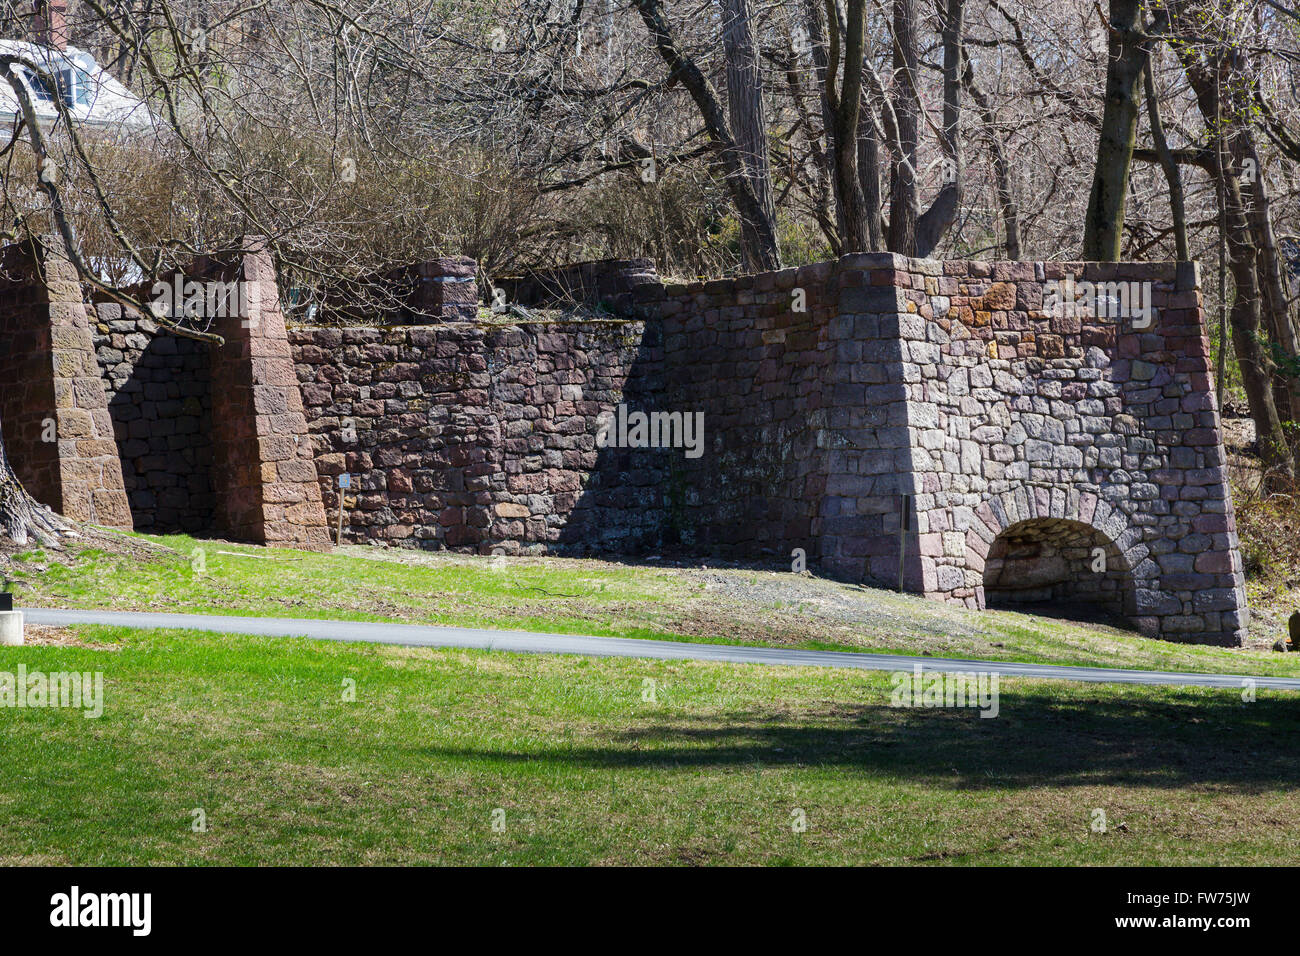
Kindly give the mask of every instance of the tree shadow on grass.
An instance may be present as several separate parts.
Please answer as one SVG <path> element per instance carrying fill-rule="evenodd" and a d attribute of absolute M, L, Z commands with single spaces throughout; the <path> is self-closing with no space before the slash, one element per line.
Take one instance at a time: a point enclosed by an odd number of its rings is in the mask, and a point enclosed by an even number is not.
<path fill-rule="evenodd" d="M 1300 696 L 1261 692 L 1257 702 L 1243 703 L 1237 691 L 1189 692 L 1176 698 L 1113 697 L 1091 699 L 1077 689 L 1067 695 L 1019 690 L 1001 694 L 1000 715 L 982 719 L 975 710 L 896 708 L 884 704 L 834 704 L 792 715 L 788 709 L 734 711 L 713 716 L 660 714 L 638 726 L 611 734 L 606 745 L 563 747 L 540 741 L 536 750 L 434 749 L 435 755 L 490 761 L 543 762 L 589 768 L 722 768 L 749 765 L 840 769 L 958 789 L 1131 785 L 1167 788 L 1203 785 L 1244 792 L 1300 786 Z"/>

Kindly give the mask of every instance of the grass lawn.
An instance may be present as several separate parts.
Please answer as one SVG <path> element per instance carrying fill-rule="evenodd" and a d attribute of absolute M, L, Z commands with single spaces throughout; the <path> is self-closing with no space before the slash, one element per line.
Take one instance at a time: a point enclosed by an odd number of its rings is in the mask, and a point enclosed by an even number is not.
<path fill-rule="evenodd" d="M 1300 861 L 1300 833 L 1292 813 L 1300 783 L 1300 696 L 1269 691 L 1244 704 L 1237 692 L 1002 681 L 999 717 L 984 720 L 971 711 L 890 708 L 888 676 L 861 672 L 344 645 L 187 632 L 80 628 L 71 645 L 0 648 L 0 669 L 103 671 L 106 703 L 99 720 L 72 710 L 0 709 L 0 864 L 293 864 L 410 863 L 485 864 L 930 863 L 963 864 L 1294 864 Z M 1090 829 L 1097 808 L 1107 815 L 1106 833 Z M 197 808 L 206 814 L 206 833 L 191 829 Z M 797 808 L 806 814 L 806 833 L 792 828 Z M 647 679 L 654 681 L 655 701 L 643 700 Z M 344 700 L 347 681 L 355 681 L 355 701 Z"/>
<path fill-rule="evenodd" d="M 974 612 L 917 597 L 774 571 L 688 568 L 556 558 L 502 558 L 350 547 L 325 555 L 186 538 L 127 535 L 114 538 L 146 548 L 142 554 L 92 547 L 60 554 L 31 551 L 12 556 L 7 573 L 17 582 L 17 603 L 27 606 L 124 609 L 449 624 L 658 639 L 705 641 L 1067 664 L 1300 677 L 1300 654 L 1281 655 L 1262 648 L 1221 649 L 1145 639 L 1130 631 L 1001 611 Z"/>

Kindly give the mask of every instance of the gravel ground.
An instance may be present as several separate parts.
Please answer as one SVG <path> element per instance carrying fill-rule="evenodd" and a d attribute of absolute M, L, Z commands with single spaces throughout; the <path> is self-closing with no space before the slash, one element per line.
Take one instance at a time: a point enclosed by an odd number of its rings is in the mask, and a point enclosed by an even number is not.
<path fill-rule="evenodd" d="M 592 559 L 545 557 L 484 557 L 350 546 L 343 549 L 346 554 L 373 560 L 444 566 L 448 563 L 496 562 L 508 575 L 510 568 L 535 564 L 580 575 L 585 570 L 593 573 L 632 566 L 646 573 L 638 578 L 655 583 L 660 600 L 616 605 L 589 603 L 577 596 L 564 602 L 564 613 L 601 620 L 614 611 L 643 618 L 648 626 L 701 638 L 745 639 L 772 645 L 821 644 L 945 656 L 973 655 L 1004 647 L 1008 626 L 1030 632 L 1053 629 L 1053 643 L 1077 643 L 1079 647 L 1119 649 L 1135 633 L 1094 621 L 1088 623 L 1002 611 L 973 613 L 965 608 L 912 595 L 775 570 L 730 564 L 689 564 L 667 560 L 614 563 Z"/>

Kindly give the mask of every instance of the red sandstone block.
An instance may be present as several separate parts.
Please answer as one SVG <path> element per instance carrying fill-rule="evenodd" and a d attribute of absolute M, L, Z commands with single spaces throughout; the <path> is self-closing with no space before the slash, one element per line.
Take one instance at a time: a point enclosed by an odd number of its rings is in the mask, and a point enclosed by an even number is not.
<path fill-rule="evenodd" d="M 125 494 L 117 489 L 96 489 L 91 494 L 94 512 L 94 521 L 99 524 L 114 527 L 129 529 L 133 527 L 132 515 Z"/>
<path fill-rule="evenodd" d="M 1198 554 L 1195 561 L 1195 571 L 1202 573 L 1230 573 L 1234 570 L 1231 553 L 1226 551 L 1215 551 Z"/>
<path fill-rule="evenodd" d="M 79 440 L 76 444 L 78 455 L 84 458 L 107 458 L 116 459 L 118 454 L 116 443 L 110 439 L 96 439 Z"/>
<path fill-rule="evenodd" d="M 309 483 L 314 486 L 318 479 L 316 467 L 312 460 L 297 459 L 275 463 L 276 480 L 283 483 Z"/>
<path fill-rule="evenodd" d="M 911 282 L 910 274 L 904 271 L 889 269 L 873 269 L 870 273 L 869 285 L 874 286 L 893 286 L 905 288 L 910 288 Z"/>
<path fill-rule="evenodd" d="M 262 357 L 253 357 L 250 362 L 251 383 L 258 386 L 296 388 L 298 381 L 295 364 L 287 354 Z"/>
<path fill-rule="evenodd" d="M 256 412 L 258 416 L 274 416 L 288 414 L 289 410 L 287 399 L 286 390 L 280 386 L 262 385 L 255 385 L 252 390 L 253 396 L 252 410 Z"/>
<path fill-rule="evenodd" d="M 242 357 L 250 357 L 256 359 L 280 359 L 292 361 L 292 348 L 282 334 L 278 336 L 269 334 L 246 337 L 240 332 L 231 332 L 223 349 L 234 349 L 232 353 Z"/>
<path fill-rule="evenodd" d="M 1218 535 L 1227 535 L 1235 530 L 1233 521 L 1230 516 L 1217 514 L 1205 514 L 1194 517 L 1192 521 L 1193 531 L 1203 534 Z"/>
<path fill-rule="evenodd" d="M 256 446 L 261 460 L 279 462 L 296 458 L 294 446 L 291 436 L 271 435 L 258 438 Z"/>

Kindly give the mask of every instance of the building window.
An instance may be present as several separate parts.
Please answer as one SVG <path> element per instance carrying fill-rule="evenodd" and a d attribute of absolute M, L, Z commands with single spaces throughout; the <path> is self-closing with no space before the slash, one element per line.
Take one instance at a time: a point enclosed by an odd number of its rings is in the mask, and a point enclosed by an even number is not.
<path fill-rule="evenodd" d="M 70 108 L 80 105 L 90 105 L 90 77 L 85 71 L 75 67 L 60 70 L 57 74 L 57 79 L 60 96 L 66 106 Z"/>
<path fill-rule="evenodd" d="M 29 70 L 23 70 L 22 74 L 32 95 L 39 101 L 53 103 L 56 94 L 49 87 L 39 74 Z"/>

